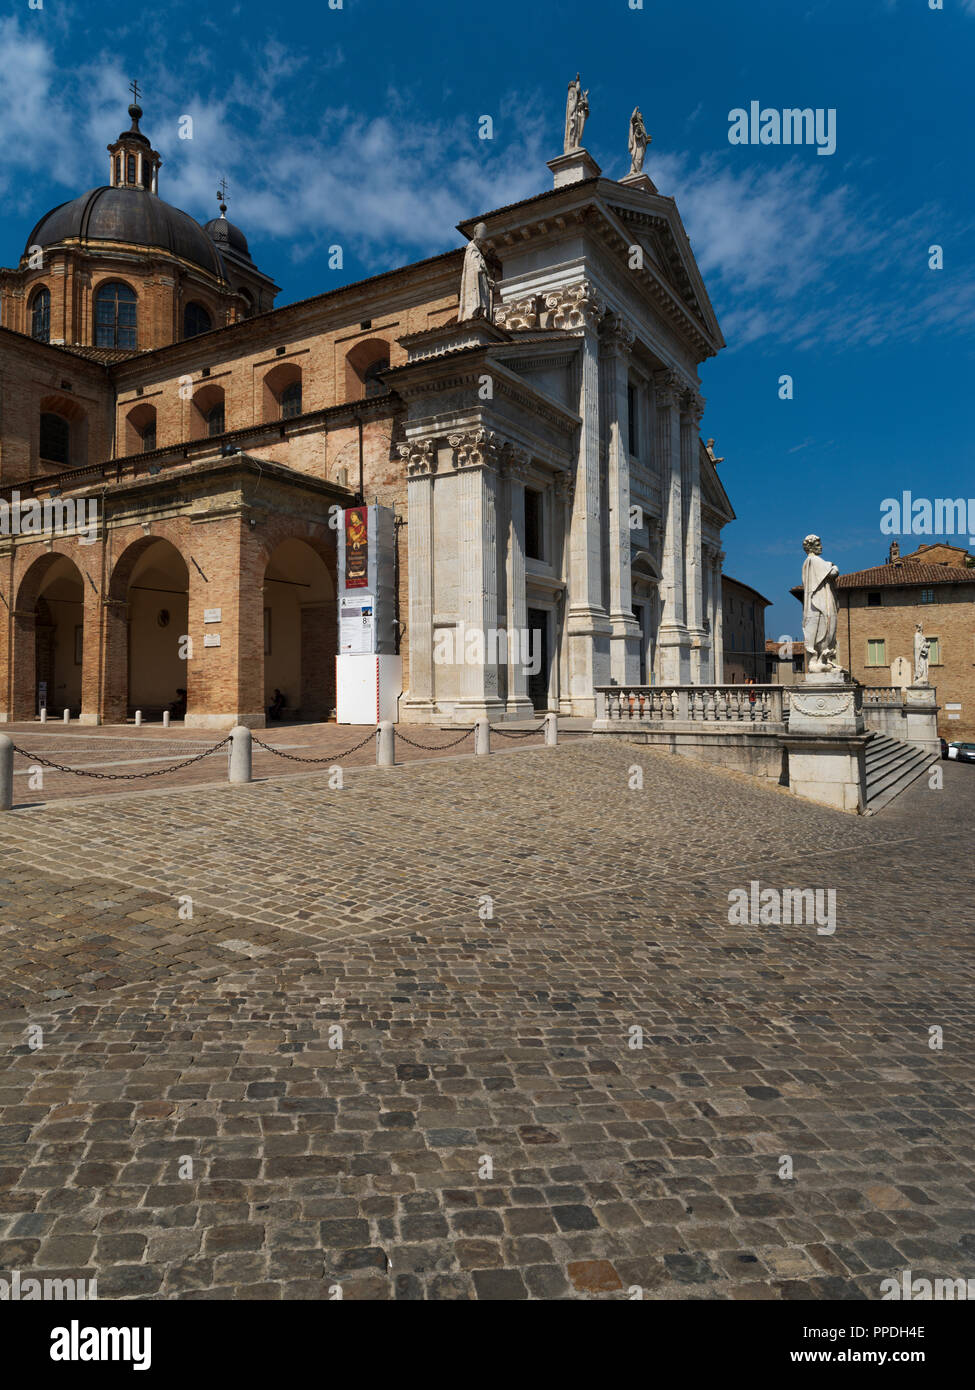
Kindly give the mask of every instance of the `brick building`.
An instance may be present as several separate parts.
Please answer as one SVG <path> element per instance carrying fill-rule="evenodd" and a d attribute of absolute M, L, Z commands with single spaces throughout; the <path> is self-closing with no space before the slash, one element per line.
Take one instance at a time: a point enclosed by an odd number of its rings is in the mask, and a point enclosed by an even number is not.
<path fill-rule="evenodd" d="M 276 686 L 301 718 L 324 718 L 335 705 L 336 507 L 377 500 L 397 513 L 398 626 L 404 670 L 401 718 L 519 717 L 538 707 L 591 715 L 598 683 L 641 680 L 708 681 L 720 676 L 721 530 L 734 516 L 711 449 L 700 442 L 697 365 L 724 344 L 673 200 L 661 196 L 644 173 L 608 181 L 582 148 L 552 160 L 553 189 L 459 225 L 470 241 L 478 225 L 496 284 L 493 312 L 457 322 L 463 249 L 275 309 L 276 285 L 253 261 L 244 234 L 222 215 L 203 226 L 159 198 L 159 156 L 141 130 L 142 108 L 130 106 L 131 126 L 109 148 L 109 183 L 46 213 L 32 230 L 18 268 L 0 271 L 0 497 L 7 503 L 97 503 L 96 529 L 0 530 L 0 719 L 33 718 L 41 702 L 96 724 L 163 709 L 185 688 L 187 725 L 220 728 L 239 721 L 258 726 Z M 537 633 L 540 669 L 531 671 L 503 652 L 476 665 L 438 666 L 437 635 L 462 627 Z"/>
<path fill-rule="evenodd" d="M 772 603 L 754 588 L 723 574 L 722 582 L 723 680 L 731 684 L 743 683 L 750 680 L 758 684 L 768 682 L 768 661 L 766 653 L 765 610 Z"/>
<path fill-rule="evenodd" d="M 930 644 L 929 683 L 937 688 L 939 733 L 949 740 L 975 737 L 975 560 L 966 549 L 945 543 L 925 544 L 910 554 L 901 556 L 898 542 L 892 544 L 885 565 L 839 576 L 838 660 L 863 685 L 882 686 L 891 685 L 891 664 L 901 657 L 913 666 L 914 632 L 919 622 Z"/>

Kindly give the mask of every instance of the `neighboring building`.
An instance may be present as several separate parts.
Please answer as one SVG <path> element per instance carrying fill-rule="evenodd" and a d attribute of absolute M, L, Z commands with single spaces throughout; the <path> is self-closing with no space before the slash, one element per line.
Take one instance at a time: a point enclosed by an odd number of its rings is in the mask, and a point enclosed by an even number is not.
<path fill-rule="evenodd" d="M 770 639 L 766 641 L 766 679 L 768 683 L 787 685 L 791 686 L 802 682 L 805 676 L 805 659 L 806 655 L 802 641 L 790 638 L 779 641 Z"/>
<path fill-rule="evenodd" d="M 947 739 L 963 739 L 975 736 L 975 567 L 975 560 L 964 548 L 942 543 L 921 545 L 916 551 L 901 557 L 898 542 L 893 542 L 885 565 L 841 576 L 838 581 L 839 602 L 838 660 L 864 686 L 890 686 L 892 662 L 902 656 L 913 666 L 915 624 L 921 623 L 930 644 L 929 683 L 937 688 L 939 733 Z"/>
<path fill-rule="evenodd" d="M 751 681 L 760 685 L 769 679 L 766 653 L 765 610 L 772 603 L 755 589 L 726 575 L 722 575 L 722 597 L 724 664 L 723 680 L 731 685 Z"/>
<path fill-rule="evenodd" d="M 99 523 L 89 545 L 78 535 L 0 535 L 0 718 L 33 718 L 42 686 L 52 711 L 67 706 L 89 723 L 122 721 L 132 709 L 163 710 L 184 687 L 189 726 L 259 725 L 276 686 L 300 717 L 323 718 L 335 706 L 336 508 L 374 499 L 397 513 L 398 621 L 404 670 L 400 717 L 426 720 L 521 717 L 537 708 L 591 716 L 597 684 L 721 680 L 721 530 L 734 516 L 711 448 L 701 444 L 697 365 L 725 345 L 675 205 L 643 174 L 606 180 L 584 149 L 552 160 L 553 189 L 459 225 L 468 240 L 480 221 L 496 287 L 494 314 L 457 323 L 462 249 L 275 309 L 276 285 L 253 263 L 243 234 L 222 216 L 203 226 L 158 198 L 158 155 L 139 128 L 141 108 L 131 107 L 132 125 L 110 148 L 110 183 L 48 213 L 34 228 L 18 268 L 0 272 L 0 488 L 29 502 L 98 502 Z M 469 630 L 536 633 L 538 672 L 496 647 L 479 664 L 438 664 L 439 636 Z"/>

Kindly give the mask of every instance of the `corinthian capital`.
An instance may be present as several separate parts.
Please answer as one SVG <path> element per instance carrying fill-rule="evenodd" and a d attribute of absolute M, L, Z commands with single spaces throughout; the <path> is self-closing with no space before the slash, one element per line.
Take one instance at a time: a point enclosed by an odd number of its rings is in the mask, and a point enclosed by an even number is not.
<path fill-rule="evenodd" d="M 706 401 L 699 393 L 692 389 L 688 389 L 682 394 L 681 405 L 682 412 L 689 418 L 694 428 L 698 428 L 705 409 Z"/>
<path fill-rule="evenodd" d="M 679 406 L 682 398 L 687 388 L 686 382 L 675 372 L 666 369 L 655 372 L 653 377 L 655 397 L 658 408 L 667 408 Z"/>
<path fill-rule="evenodd" d="M 467 468 L 498 468 L 503 442 L 495 432 L 480 428 L 475 430 L 448 436 L 448 441 L 454 452 L 453 466 L 458 469 Z"/>
<path fill-rule="evenodd" d="M 542 327 L 571 331 L 595 329 L 604 312 L 604 304 L 589 281 L 582 281 L 546 295 Z"/>
<path fill-rule="evenodd" d="M 507 443 L 502 446 L 501 453 L 501 469 L 505 475 L 513 481 L 524 483 L 529 475 L 530 455 L 528 451 L 512 444 Z"/>
<path fill-rule="evenodd" d="M 539 321 L 538 300 L 533 296 L 508 302 L 498 307 L 495 314 L 495 321 L 498 326 L 513 331 L 537 329 Z"/>
<path fill-rule="evenodd" d="M 627 355 L 631 351 L 636 335 L 635 330 L 629 322 L 615 311 L 609 311 L 603 320 L 601 330 L 601 342 L 604 352 L 608 355 Z"/>
<path fill-rule="evenodd" d="M 436 453 L 432 441 L 428 440 L 419 440 L 397 445 L 398 452 L 405 464 L 407 473 L 411 477 L 417 477 L 431 474 L 436 471 L 437 463 Z"/>

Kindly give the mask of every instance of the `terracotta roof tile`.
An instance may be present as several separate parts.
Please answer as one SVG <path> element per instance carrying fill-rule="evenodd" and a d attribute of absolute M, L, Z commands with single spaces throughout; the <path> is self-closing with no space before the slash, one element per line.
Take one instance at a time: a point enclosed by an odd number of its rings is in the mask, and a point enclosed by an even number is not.
<path fill-rule="evenodd" d="M 975 568 L 956 567 L 912 561 L 902 561 L 898 564 L 889 564 L 839 576 L 838 588 L 876 588 L 917 585 L 927 587 L 943 584 L 975 584 Z"/>

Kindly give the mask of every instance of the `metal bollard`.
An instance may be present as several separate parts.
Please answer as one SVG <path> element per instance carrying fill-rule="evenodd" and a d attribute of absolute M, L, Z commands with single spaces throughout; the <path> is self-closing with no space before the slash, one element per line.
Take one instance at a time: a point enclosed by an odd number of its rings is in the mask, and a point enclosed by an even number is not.
<path fill-rule="evenodd" d="M 40 723 L 46 724 L 47 720 L 47 710 L 45 706 L 40 709 Z"/>
<path fill-rule="evenodd" d="M 479 718 L 475 723 L 474 729 L 475 755 L 481 756 L 490 754 L 490 725 L 487 718 Z"/>
<path fill-rule="evenodd" d="M 162 719 L 162 723 L 164 728 L 170 728 L 170 711 L 166 710 L 163 714 Z"/>
<path fill-rule="evenodd" d="M 0 735 L 0 811 L 9 810 L 13 807 L 13 778 L 14 746 L 12 741 L 7 735 Z"/>
<path fill-rule="evenodd" d="M 63 721 L 65 724 L 69 724 L 71 718 L 70 709 L 66 708 L 63 712 Z"/>
<path fill-rule="evenodd" d="M 381 721 L 377 727 L 376 758 L 377 766 L 390 767 L 395 766 L 395 730 L 392 721 Z"/>
<path fill-rule="evenodd" d="M 250 729 L 243 726 L 236 726 L 230 733 L 231 743 L 229 765 L 229 782 L 234 783 L 248 783 L 252 781 L 252 737 Z"/>
<path fill-rule="evenodd" d="M 136 727 L 140 727 L 143 721 L 142 718 L 142 710 L 135 710 L 134 722 Z"/>
<path fill-rule="evenodd" d="M 548 713 L 546 716 L 545 739 L 546 746 L 557 746 L 558 740 L 558 716 L 554 713 Z"/>

